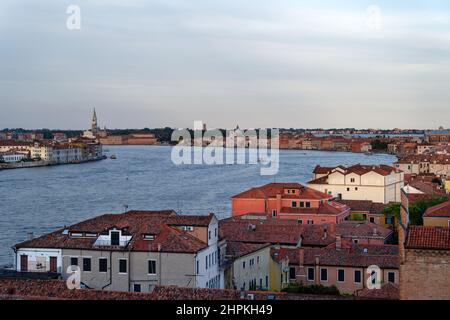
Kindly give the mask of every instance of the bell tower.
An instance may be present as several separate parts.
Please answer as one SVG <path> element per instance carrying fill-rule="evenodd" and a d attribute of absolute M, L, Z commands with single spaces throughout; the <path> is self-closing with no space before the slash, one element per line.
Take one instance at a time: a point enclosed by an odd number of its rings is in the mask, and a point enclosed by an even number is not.
<path fill-rule="evenodd" d="M 92 119 L 91 130 L 94 135 L 96 134 L 98 130 L 97 117 L 95 108 L 94 107 L 93 115 Z"/>

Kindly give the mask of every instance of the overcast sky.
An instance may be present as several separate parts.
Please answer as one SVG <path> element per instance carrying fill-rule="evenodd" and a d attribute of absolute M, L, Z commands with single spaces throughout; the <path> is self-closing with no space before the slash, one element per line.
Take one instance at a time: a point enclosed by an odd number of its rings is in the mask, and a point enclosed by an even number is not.
<path fill-rule="evenodd" d="M 92 109 L 96 107 L 100 125 L 110 128 L 171 126 L 176 127 L 192 127 L 194 120 L 203 120 L 210 127 L 288 127 L 425 128 L 450 127 L 450 1 L 414 0 L 359 1 L 217 0 L 70 0 L 0 0 L 0 127 L 81 129 L 89 127 Z M 67 29 L 67 6 L 77 4 L 81 10 L 81 30 Z"/>

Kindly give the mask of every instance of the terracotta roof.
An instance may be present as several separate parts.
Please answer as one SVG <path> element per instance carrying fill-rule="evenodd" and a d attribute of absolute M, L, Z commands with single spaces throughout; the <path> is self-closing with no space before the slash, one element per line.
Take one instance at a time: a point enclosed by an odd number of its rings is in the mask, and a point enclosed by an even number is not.
<path fill-rule="evenodd" d="M 433 154 L 431 155 L 411 155 L 404 157 L 400 159 L 396 162 L 393 164 L 409 164 L 413 163 L 414 164 L 425 163 L 427 162 L 432 163 L 436 162 L 438 164 L 450 164 L 450 155 L 440 154 Z"/>
<path fill-rule="evenodd" d="M 241 291 L 229 289 L 190 288 L 171 286 L 157 286 L 153 291 L 152 298 L 156 300 L 201 300 L 205 301 L 218 300 L 248 300 L 250 294 L 254 300 L 267 300 L 271 299 L 280 300 L 351 300 L 355 298 L 349 297 L 324 295 L 304 294 L 295 294 L 278 292 L 262 291 Z"/>
<path fill-rule="evenodd" d="M 316 199 L 318 200 L 331 198 L 331 196 L 321 192 L 304 186 L 298 183 L 271 183 L 258 187 L 252 188 L 236 195 L 232 197 L 232 199 L 239 198 L 261 199 L 276 198 L 277 194 L 281 194 L 282 198 L 309 199 L 311 200 Z M 300 195 L 293 195 L 285 194 L 284 191 L 286 189 L 295 189 L 300 190 Z"/>
<path fill-rule="evenodd" d="M 19 146 L 31 146 L 34 144 L 31 142 L 20 141 L 10 140 L 0 140 L 0 146 L 6 146 L 4 147 L 12 146 L 10 147 Z"/>
<path fill-rule="evenodd" d="M 400 291 L 398 286 L 392 283 L 388 282 L 389 283 L 382 284 L 380 289 L 371 289 L 365 288 L 362 290 L 357 292 L 359 293 L 356 295 L 360 298 L 371 300 L 400 300 Z"/>
<path fill-rule="evenodd" d="M 339 166 L 335 168 L 325 176 L 320 178 L 309 181 L 308 184 L 328 184 L 328 176 L 333 173 L 338 171 L 337 168 L 341 168 L 344 175 L 348 175 L 353 173 L 359 175 L 363 175 L 370 172 L 375 172 L 383 176 L 387 176 L 394 172 L 399 172 L 396 168 L 390 166 L 384 165 L 364 165 L 358 164 L 348 167 Z"/>
<path fill-rule="evenodd" d="M 272 244 L 268 243 L 262 244 L 255 244 L 240 242 L 231 242 L 231 241 L 226 243 L 226 256 L 230 256 L 234 259 L 244 256 L 268 247 Z"/>
<path fill-rule="evenodd" d="M 203 225 L 207 221 L 211 219 L 213 215 L 203 216 L 183 216 L 177 221 L 176 214 L 173 210 L 166 210 L 162 211 L 132 211 L 121 214 L 105 214 L 53 232 L 31 240 L 25 241 L 16 245 L 17 248 L 24 247 L 47 248 L 86 249 L 100 249 L 94 245 L 98 237 L 74 237 L 69 234 L 74 232 L 78 233 L 107 234 L 109 230 L 116 228 L 122 230 L 122 234 L 132 236 L 130 242 L 124 247 L 109 247 L 102 246 L 101 250 L 119 250 L 152 251 L 173 252 L 181 252 L 191 253 L 200 251 L 207 246 L 204 242 L 193 236 L 175 227 L 171 227 L 173 222 L 177 225 L 181 221 L 191 226 Z M 143 235 L 155 235 L 155 240 L 145 240 Z"/>
<path fill-rule="evenodd" d="M 289 220 L 267 219 L 268 220 L 254 219 L 241 219 L 237 217 L 221 220 L 219 221 L 219 233 L 221 238 L 225 238 L 229 241 L 245 242 L 250 243 L 266 243 L 288 245 L 296 245 L 301 237 L 303 246 L 326 246 L 334 242 L 336 234 L 341 234 L 343 238 L 360 239 L 380 239 L 385 240 L 392 234 L 391 230 L 366 221 L 365 222 L 347 221 L 337 224 L 332 223 L 328 224 L 316 224 L 312 225 L 304 224 L 299 224 L 295 221 Z"/>
<path fill-rule="evenodd" d="M 312 214 L 325 215 L 330 215 L 334 216 L 339 215 L 347 211 L 348 209 L 344 204 L 340 204 L 335 202 L 328 203 L 327 201 L 320 204 L 318 208 L 304 208 L 294 207 L 296 208 L 290 207 L 281 207 L 280 214 L 286 213 L 299 215 L 304 214 L 308 215 Z"/>
<path fill-rule="evenodd" d="M 122 292 L 105 290 L 85 289 L 81 289 L 71 290 L 67 288 L 66 281 L 62 280 L 48 280 L 26 279 L 0 279 L 0 300 L 3 299 L 22 299 L 44 300 L 42 299 L 71 300 L 148 300 L 152 298 L 151 294 L 127 292 Z"/>
<path fill-rule="evenodd" d="M 429 208 L 425 211 L 424 217 L 446 217 L 450 218 L 450 201 L 446 201 L 448 202 L 445 202 Z"/>
<path fill-rule="evenodd" d="M 440 227 L 418 226 L 411 226 L 409 230 L 408 229 L 408 234 L 405 247 L 411 249 L 450 250 L 450 227 Z"/>
<path fill-rule="evenodd" d="M 375 264 L 381 268 L 398 269 L 400 264 L 399 257 L 398 246 L 390 245 L 358 245 L 352 244 L 349 248 L 344 247 L 337 249 L 333 246 L 322 248 L 303 248 L 304 252 L 304 265 L 315 265 L 317 257 L 319 260 L 319 264 L 323 266 L 359 267 L 368 267 Z M 299 255 L 300 249 L 296 248 L 271 248 L 271 254 L 275 261 L 280 261 L 287 257 L 290 265 L 299 265 Z"/>
<path fill-rule="evenodd" d="M 387 205 L 387 204 L 380 203 L 374 202 L 370 200 L 337 200 L 337 202 L 347 205 L 351 210 L 352 211 L 366 212 L 372 214 L 382 214 L 383 210 Z"/>

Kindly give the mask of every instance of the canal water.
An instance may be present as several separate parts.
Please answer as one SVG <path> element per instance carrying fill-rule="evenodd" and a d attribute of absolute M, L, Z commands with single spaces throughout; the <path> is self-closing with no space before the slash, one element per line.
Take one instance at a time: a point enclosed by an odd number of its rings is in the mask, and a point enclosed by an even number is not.
<path fill-rule="evenodd" d="M 173 209 L 182 214 L 204 214 L 213 211 L 220 219 L 230 216 L 230 197 L 250 187 L 272 182 L 295 182 L 306 183 L 311 177 L 312 171 L 317 164 L 324 166 L 363 164 L 393 164 L 395 157 L 383 154 L 366 155 L 353 153 L 291 150 L 281 150 L 279 172 L 273 176 L 260 176 L 260 165 L 175 165 L 171 160 L 171 148 L 159 146 L 107 146 L 108 154 L 115 154 L 117 159 L 74 165 L 69 165 L 0 171 L 0 265 L 13 264 L 13 253 L 11 247 L 16 243 L 25 240 L 28 232 L 33 232 L 35 236 L 105 213 L 119 213 L 125 210 L 140 209 L 156 210 L 161 209 Z"/>

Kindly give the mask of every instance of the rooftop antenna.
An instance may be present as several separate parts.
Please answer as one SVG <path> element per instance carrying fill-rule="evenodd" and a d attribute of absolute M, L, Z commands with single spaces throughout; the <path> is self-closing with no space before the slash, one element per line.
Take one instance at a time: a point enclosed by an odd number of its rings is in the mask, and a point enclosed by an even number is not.
<path fill-rule="evenodd" d="M 129 205 L 128 204 L 124 204 L 123 206 L 124 208 L 124 212 L 127 212 L 129 207 Z"/>

